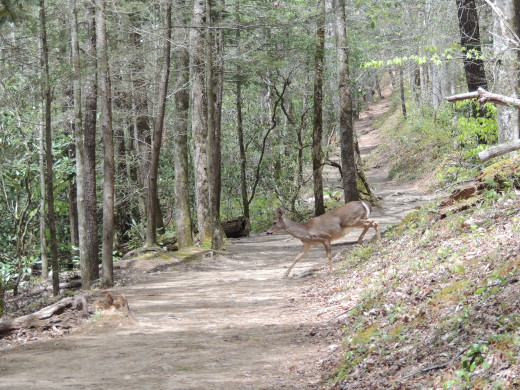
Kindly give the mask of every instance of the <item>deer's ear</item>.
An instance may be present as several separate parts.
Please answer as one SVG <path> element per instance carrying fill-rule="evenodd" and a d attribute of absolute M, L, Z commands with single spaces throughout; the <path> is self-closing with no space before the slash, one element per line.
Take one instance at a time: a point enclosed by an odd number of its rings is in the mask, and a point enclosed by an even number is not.
<path fill-rule="evenodd" d="M 282 208 L 284 207 L 279 207 L 277 211 L 279 216 L 280 216 L 284 215 L 284 211 L 286 211 Z"/>

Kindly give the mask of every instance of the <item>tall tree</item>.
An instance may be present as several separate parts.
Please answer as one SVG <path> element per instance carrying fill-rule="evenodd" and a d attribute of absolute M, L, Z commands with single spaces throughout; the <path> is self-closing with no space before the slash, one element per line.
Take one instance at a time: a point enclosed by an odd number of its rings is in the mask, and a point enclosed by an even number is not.
<path fill-rule="evenodd" d="M 174 123 L 174 156 L 175 178 L 174 184 L 175 202 L 175 213 L 177 240 L 179 248 L 189 247 L 193 245 L 193 236 L 191 222 L 189 195 L 188 147 L 188 120 L 189 98 L 188 86 L 189 82 L 189 54 L 186 42 L 187 35 L 184 29 L 177 29 L 177 37 L 178 49 L 174 51 L 175 73 L 176 73 L 174 102 L 176 119 Z M 174 15 L 175 24 L 185 26 L 188 22 L 185 10 L 186 0 L 177 0 Z"/>
<path fill-rule="evenodd" d="M 193 6 L 192 27 L 190 31 L 190 69 L 191 91 L 191 113 L 192 135 L 194 150 L 194 160 L 197 214 L 197 222 L 201 243 L 211 239 L 211 227 L 209 211 L 208 155 L 207 144 L 208 131 L 207 118 L 207 109 L 205 87 L 205 37 L 204 32 L 206 12 L 206 4 L 205 0 L 195 0 Z"/>
<path fill-rule="evenodd" d="M 81 106 L 82 102 L 81 97 L 81 75 L 77 20 L 77 15 L 76 0 L 69 0 L 71 36 L 73 79 L 74 120 L 75 147 L 76 167 L 76 199 L 78 222 L 79 251 L 82 285 L 83 289 L 89 289 L 93 280 L 92 278 L 87 249 L 86 226 L 85 181 L 84 147 L 83 138 L 83 134 L 82 111 Z"/>
<path fill-rule="evenodd" d="M 335 17 L 336 42 L 338 54 L 338 75 L 340 115 L 339 129 L 341 156 L 342 179 L 345 201 L 345 203 L 359 199 L 359 193 L 357 188 L 355 159 L 354 140 L 353 113 L 352 98 L 350 90 L 349 54 L 346 29 L 345 0 L 334 0 Z"/>
<path fill-rule="evenodd" d="M 98 90 L 96 42 L 95 13 L 94 7 L 92 3 L 88 3 L 85 8 L 86 28 L 86 36 L 84 48 L 85 52 L 85 62 L 88 70 L 85 74 L 84 86 L 85 92 L 84 135 L 85 163 L 85 193 L 86 233 L 88 257 L 88 266 L 91 280 L 99 279 L 99 245 L 98 228 L 97 205 L 96 170 L 96 138 L 97 108 Z"/>
<path fill-rule="evenodd" d="M 40 0 L 39 4 L 40 8 L 40 13 L 39 17 L 40 21 L 41 46 L 42 50 L 43 82 L 42 81 L 43 90 L 45 122 L 46 167 L 47 171 L 46 182 L 46 193 L 47 205 L 50 248 L 50 256 L 52 271 L 53 296 L 59 295 L 59 275 L 58 250 L 56 228 L 56 221 L 54 205 L 54 164 L 52 150 L 52 135 L 51 106 L 52 98 L 49 73 L 49 52 L 47 38 L 47 34 L 45 4 L 45 0 Z"/>
<path fill-rule="evenodd" d="M 172 0 L 168 0 L 166 7 L 164 41 L 163 56 L 163 62 L 159 89 L 158 104 L 158 110 L 153 133 L 150 169 L 148 177 L 147 215 L 146 246 L 152 246 L 156 244 L 157 211 L 158 201 L 157 186 L 159 162 L 160 151 L 164 126 L 165 111 L 170 69 L 171 36 L 172 26 L 171 20 Z"/>
<path fill-rule="evenodd" d="M 243 211 L 245 218 L 250 219 L 249 203 L 247 189 L 247 174 L 246 176 L 247 160 L 246 151 L 244 141 L 243 123 L 242 108 L 243 104 L 242 99 L 242 73 L 240 61 L 237 61 L 236 68 L 236 99 L 235 103 L 236 109 L 236 124 L 239 146 L 241 194 Z M 240 58 L 241 50 L 241 33 L 240 28 L 236 28 L 236 42 L 235 42 L 237 53 L 237 57 Z M 235 14 L 236 12 L 237 24 L 240 27 L 240 1 L 237 0 Z"/>
<path fill-rule="evenodd" d="M 95 20 L 96 26 L 96 49 L 99 62 L 99 81 L 101 116 L 101 127 L 103 136 L 104 152 L 104 159 L 103 204 L 103 221 L 102 244 L 102 276 L 101 285 L 107 287 L 113 285 L 113 253 L 114 231 L 114 206 L 115 202 L 114 195 L 115 170 L 114 155 L 114 147 L 112 123 L 111 85 L 108 59 L 105 14 L 105 0 L 96 0 Z"/>
<path fill-rule="evenodd" d="M 481 56 L 481 46 L 478 15 L 476 7 L 475 0 L 456 0 L 458 20 L 463 57 L 464 71 L 469 92 L 476 91 L 480 86 L 487 90 L 487 84 L 483 60 Z"/>
<path fill-rule="evenodd" d="M 223 232 L 220 219 L 218 202 L 220 198 L 218 193 L 219 189 L 219 185 L 217 177 L 218 162 L 220 158 L 216 153 L 221 149 L 217 147 L 215 133 L 215 104 L 213 66 L 213 57 L 214 37 L 212 33 L 212 23 L 211 0 L 206 0 L 206 62 L 206 83 L 207 109 L 208 119 L 207 117 L 208 134 L 207 143 L 208 157 L 209 199 L 211 234 L 211 245 L 213 249 L 220 249 L 223 244 Z"/>
<path fill-rule="evenodd" d="M 487 1 L 493 9 L 494 13 L 494 24 L 493 45 L 496 58 L 495 62 L 494 75 L 496 80 L 495 85 L 495 89 L 500 94 L 518 98 L 519 85 L 520 59 L 517 45 L 520 43 L 519 37 L 520 17 L 520 0 L 497 0 L 493 3 Z M 504 142 L 508 140 L 519 139 L 520 135 L 520 111 L 512 107 L 501 106 L 497 106 L 497 121 L 499 142 Z"/>
<path fill-rule="evenodd" d="M 314 106 L 313 129 L 313 142 L 312 153 L 313 175 L 313 186 L 315 202 L 315 215 L 318 216 L 325 213 L 323 194 L 322 159 L 322 145 L 323 123 L 322 113 L 323 95 L 323 77 L 324 57 L 325 35 L 325 0 L 317 0 L 316 40 L 315 63 L 314 86 Z"/>

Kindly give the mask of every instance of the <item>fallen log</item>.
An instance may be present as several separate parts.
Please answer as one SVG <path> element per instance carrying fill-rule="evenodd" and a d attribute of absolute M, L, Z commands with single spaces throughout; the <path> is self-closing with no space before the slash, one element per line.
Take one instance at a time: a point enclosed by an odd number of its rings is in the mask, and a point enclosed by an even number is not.
<path fill-rule="evenodd" d="M 449 102 L 453 102 L 470 99 L 478 99 L 479 104 L 483 105 L 489 102 L 492 103 L 507 106 L 512 106 L 516 108 L 520 108 L 520 99 L 505 96 L 489 92 L 484 89 L 480 87 L 477 91 L 455 95 L 449 96 L 444 98 Z"/>
<path fill-rule="evenodd" d="M 234 238 L 245 237 L 249 235 L 251 228 L 249 220 L 245 216 L 241 216 L 234 219 L 227 221 L 222 222 L 222 226 L 227 238 Z"/>
<path fill-rule="evenodd" d="M 78 297 L 73 297 L 65 298 L 34 313 L 33 313 L 13 319 L 0 321 L 0 334 L 26 327 L 44 327 L 50 324 L 51 317 L 62 314 L 67 309 L 72 307 L 76 309 L 82 308 L 84 314 L 88 314 L 85 297 L 80 296 Z"/>
<path fill-rule="evenodd" d="M 488 148 L 478 153 L 479 159 L 483 162 L 487 161 L 491 159 L 508 153 L 513 151 L 520 150 L 520 140 L 510 141 L 494 146 Z"/>

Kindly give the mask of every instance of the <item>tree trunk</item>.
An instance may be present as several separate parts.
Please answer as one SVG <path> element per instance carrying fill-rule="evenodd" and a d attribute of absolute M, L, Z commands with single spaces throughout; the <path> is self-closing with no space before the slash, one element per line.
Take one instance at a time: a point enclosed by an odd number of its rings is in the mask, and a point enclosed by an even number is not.
<path fill-rule="evenodd" d="M 324 48 L 325 36 L 325 0 L 317 0 L 317 14 L 315 63 L 314 86 L 314 106 L 313 129 L 312 159 L 313 163 L 313 186 L 315 202 L 315 217 L 325 213 L 323 194 L 322 159 L 322 145 L 323 123 L 322 113 L 323 87 Z"/>
<path fill-rule="evenodd" d="M 112 122 L 111 91 L 109 67 L 108 60 L 105 15 L 105 0 L 95 0 L 96 9 L 95 13 L 96 25 L 96 46 L 99 63 L 99 82 L 101 114 L 101 127 L 103 136 L 104 150 L 104 159 L 103 204 L 103 221 L 102 244 L 102 275 L 101 286 L 106 287 L 113 286 L 113 252 L 114 230 L 114 184 L 115 180 L 114 149 Z"/>
<path fill-rule="evenodd" d="M 89 289 L 93 279 L 91 272 L 90 260 L 88 257 L 86 233 L 85 175 L 84 147 L 83 138 L 82 112 L 81 107 L 82 102 L 81 97 L 81 73 L 79 47 L 77 25 L 77 15 L 76 0 L 69 0 L 71 30 L 72 62 L 72 66 L 74 75 L 73 84 L 74 116 L 75 149 L 76 161 L 76 196 L 78 223 L 78 228 L 79 250 L 81 274 L 83 288 Z"/>
<path fill-rule="evenodd" d="M 84 49 L 86 53 L 86 63 L 89 70 L 86 74 L 85 81 L 85 96 L 84 131 L 85 167 L 85 185 L 86 231 L 88 267 L 91 281 L 99 278 L 99 247 L 97 205 L 96 172 L 96 129 L 98 88 L 96 50 L 95 11 L 93 5 L 86 6 L 86 37 Z"/>
<path fill-rule="evenodd" d="M 476 9 L 475 0 L 456 0 L 459 29 L 460 33 L 464 68 L 468 90 L 470 92 L 475 91 L 480 87 L 487 89 L 487 84 L 483 59 L 479 58 L 481 54 L 481 45 L 479 31 L 479 25 L 478 14 Z"/>
<path fill-rule="evenodd" d="M 405 120 L 407 117 L 406 105 L 405 100 L 404 80 L 403 71 L 402 67 L 401 66 L 399 70 L 400 82 L 400 94 L 402 113 Z"/>
<path fill-rule="evenodd" d="M 215 124 L 215 170 L 216 192 L 216 197 L 215 197 L 218 213 L 220 214 L 221 195 L 222 187 L 222 145 L 221 141 L 222 125 L 222 113 L 224 90 L 224 49 L 225 45 L 224 34 L 224 30 L 220 29 L 217 31 L 216 46 L 216 79 L 215 86 L 216 84 Z M 216 16 L 216 20 L 220 21 L 224 18 L 225 0 L 221 0 L 220 9 Z"/>
<path fill-rule="evenodd" d="M 515 98 L 518 97 L 519 81 L 518 76 L 520 69 L 520 64 L 518 50 L 511 42 L 513 32 L 517 33 L 519 28 L 520 0 L 495 0 L 495 6 L 502 11 L 503 18 L 494 13 L 494 51 L 497 58 L 494 62 L 495 90 L 502 95 L 507 95 Z M 497 115 L 498 137 L 500 144 L 509 140 L 519 139 L 520 135 L 519 115 L 519 111 L 513 108 L 499 106 L 497 109 Z"/>
<path fill-rule="evenodd" d="M 176 232 L 179 249 L 193 245 L 193 237 L 190 212 L 189 194 L 188 149 L 188 124 L 189 94 L 187 87 L 189 80 L 189 53 L 186 47 L 186 34 L 183 29 L 179 29 L 179 41 L 182 41 L 177 50 L 174 51 L 176 72 L 175 95 L 174 94 L 176 118 L 174 125 L 174 156 L 175 178 L 174 186 L 175 200 Z M 175 25 L 187 25 L 187 17 L 183 15 L 184 8 L 186 4 L 186 0 L 177 0 L 177 8 L 175 14 Z"/>
<path fill-rule="evenodd" d="M 211 0 L 206 0 L 206 21 L 207 25 L 206 32 L 206 83 L 207 107 L 208 120 L 207 118 L 208 132 L 207 144 L 208 154 L 209 200 L 211 232 L 211 248 L 217 250 L 221 248 L 223 244 L 223 234 L 217 201 L 220 197 L 218 195 L 217 168 L 217 161 L 218 161 L 215 132 L 215 103 L 214 88 L 213 65 L 213 48 L 214 38 L 210 28 L 212 24 L 211 5 Z"/>
<path fill-rule="evenodd" d="M 54 175 L 52 147 L 51 107 L 51 102 L 52 98 L 50 85 L 49 74 L 48 50 L 46 24 L 45 1 L 40 0 L 40 31 L 42 43 L 42 63 L 44 71 L 43 76 L 43 88 L 45 120 L 45 139 L 47 172 L 46 183 L 46 191 L 50 245 L 50 253 L 52 272 L 53 296 L 59 295 L 59 277 L 58 250 L 56 228 L 56 222 L 54 206 Z"/>
<path fill-rule="evenodd" d="M 46 129 L 45 124 L 45 112 L 43 104 L 40 111 L 41 117 L 41 121 L 39 143 L 39 157 L 40 179 L 41 200 L 40 203 L 40 245 L 41 253 L 40 255 L 42 263 L 42 272 L 41 277 L 44 279 L 48 279 L 48 275 L 49 267 L 47 253 L 46 222 L 46 214 L 45 210 L 46 200 L 46 185 L 45 156 L 46 158 L 45 149 L 45 133 Z M 43 57 L 43 52 L 42 33 L 39 36 L 39 45 L 41 53 L 40 63 L 42 70 L 44 66 Z M 0 290 L 0 299 L 3 299 L 3 290 Z M 3 288 L 1 277 L 0 278 L 0 289 Z M 41 78 L 42 80 L 44 76 L 42 73 Z"/>
<path fill-rule="evenodd" d="M 164 125 L 164 120 L 166 105 L 166 101 L 169 77 L 170 69 L 171 33 L 172 29 L 171 16 L 172 3 L 168 0 L 166 8 L 166 26 L 164 40 L 163 59 L 163 63 L 158 101 L 158 111 L 155 123 L 153 136 L 150 169 L 148 177 L 147 217 L 146 246 L 153 246 L 156 242 L 156 235 L 158 204 L 158 190 L 157 185 L 160 150 L 162 141 L 162 136 Z"/>
<path fill-rule="evenodd" d="M 190 68 L 191 90 L 191 101 L 192 107 L 191 112 L 192 132 L 192 136 L 194 147 L 194 159 L 197 217 L 197 222 L 201 243 L 211 239 L 211 229 L 209 205 L 208 162 L 207 138 L 208 132 L 205 91 L 204 84 L 204 67 L 206 58 L 204 49 L 205 37 L 203 32 L 204 20 L 206 15 L 205 0 L 195 0 L 193 8 L 192 27 L 190 31 Z"/>
<path fill-rule="evenodd" d="M 346 29 L 345 4 L 344 0 L 334 0 L 335 12 L 336 41 L 338 54 L 339 81 L 340 121 L 339 128 L 341 153 L 342 179 L 345 199 L 345 203 L 359 199 L 359 193 L 357 188 L 354 146 L 354 136 L 353 117 L 352 100 L 350 88 L 348 56 L 348 47 Z"/>
<path fill-rule="evenodd" d="M 250 220 L 250 215 L 247 188 L 247 178 L 246 174 L 247 162 L 247 156 L 244 142 L 242 108 L 243 104 L 242 97 L 241 67 L 238 61 L 237 63 L 236 70 L 236 102 L 237 124 L 237 133 L 239 145 L 240 161 L 240 173 L 241 193 L 244 216 L 248 220 Z M 236 37 L 237 57 L 240 57 L 241 47 L 240 49 L 241 39 L 241 34 L 240 29 L 236 29 Z M 240 25 L 240 1 L 237 0 L 236 9 L 237 25 Z"/>

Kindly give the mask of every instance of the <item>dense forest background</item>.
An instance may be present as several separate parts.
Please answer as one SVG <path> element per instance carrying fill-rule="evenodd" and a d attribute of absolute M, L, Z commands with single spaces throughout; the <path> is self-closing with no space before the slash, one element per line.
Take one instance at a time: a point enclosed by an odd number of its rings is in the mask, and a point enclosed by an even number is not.
<path fill-rule="evenodd" d="M 356 157 L 352 120 L 367 104 L 380 97 L 382 87 L 391 84 L 399 92 L 402 117 L 398 126 L 415 126 L 418 137 L 431 130 L 439 133 L 428 153 L 443 145 L 451 145 L 467 175 L 475 170 L 475 153 L 496 142 L 519 138 L 518 114 L 515 108 L 478 108 L 475 103 L 444 104 L 444 97 L 481 87 L 512 97 L 518 89 L 519 1 L 440 0 L 274 1 L 105 1 L 101 0 L 39 1 L 2 0 L 0 14 L 0 289 L 15 289 L 36 268 L 47 278 L 50 270 L 80 267 L 84 289 L 98 279 L 107 287 L 113 283 L 112 262 L 127 251 L 142 247 L 165 246 L 174 242 L 180 249 L 198 243 L 219 249 L 224 236 L 221 222 L 243 216 L 253 231 L 265 230 L 279 204 L 303 214 L 310 211 L 303 199 L 315 196 L 315 214 L 323 213 L 323 194 L 339 192 L 345 201 L 371 196 L 363 181 L 362 163 Z M 324 187 L 319 174 L 325 163 L 342 169 L 342 189 Z M 461 180 L 462 174 L 447 162 L 439 165 L 439 180 L 444 183 Z M 340 162 L 329 158 L 337 145 L 341 148 Z M 54 291 L 58 293 L 58 272 L 52 272 Z"/>

